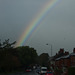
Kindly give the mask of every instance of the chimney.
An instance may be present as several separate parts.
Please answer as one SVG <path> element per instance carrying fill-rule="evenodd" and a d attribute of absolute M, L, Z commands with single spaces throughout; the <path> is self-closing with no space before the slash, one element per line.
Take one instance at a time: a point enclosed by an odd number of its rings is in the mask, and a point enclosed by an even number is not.
<path fill-rule="evenodd" d="M 75 47 L 73 50 L 73 53 L 75 53 Z"/>
<path fill-rule="evenodd" d="M 64 55 L 68 55 L 70 53 L 66 51 L 65 51 Z"/>
<path fill-rule="evenodd" d="M 60 48 L 59 54 L 62 53 L 64 53 L 64 48 L 62 48 L 61 50 Z"/>

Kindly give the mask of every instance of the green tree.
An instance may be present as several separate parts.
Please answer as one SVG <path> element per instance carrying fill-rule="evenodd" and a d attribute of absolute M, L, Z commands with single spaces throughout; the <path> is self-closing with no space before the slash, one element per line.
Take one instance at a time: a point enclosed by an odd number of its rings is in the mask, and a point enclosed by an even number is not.
<path fill-rule="evenodd" d="M 1 43 L 1 39 L 0 42 L 0 49 L 4 49 L 5 51 L 5 49 L 14 48 L 14 46 L 13 45 L 17 42 L 15 41 L 11 43 L 10 44 L 9 39 L 8 39 L 6 40 L 5 41 Z"/>
<path fill-rule="evenodd" d="M 16 48 L 13 48 L 13 45 L 17 42 L 9 43 L 9 39 L 5 40 L 2 44 L 0 40 L 0 72 L 4 71 L 2 72 L 14 70 L 16 68 L 20 66 L 20 63 L 18 59 L 17 54 Z"/>
<path fill-rule="evenodd" d="M 48 66 L 49 57 L 48 53 L 43 53 L 38 57 L 38 61 L 41 66 Z"/>
<path fill-rule="evenodd" d="M 17 47 L 18 52 L 18 56 L 20 60 L 23 67 L 25 67 L 31 64 L 36 63 L 36 59 L 37 55 L 36 50 L 33 48 L 28 47 L 30 46 L 20 46 L 22 47 Z"/>
<path fill-rule="evenodd" d="M 75 75 L 75 67 L 70 67 L 68 70 L 68 75 Z"/>

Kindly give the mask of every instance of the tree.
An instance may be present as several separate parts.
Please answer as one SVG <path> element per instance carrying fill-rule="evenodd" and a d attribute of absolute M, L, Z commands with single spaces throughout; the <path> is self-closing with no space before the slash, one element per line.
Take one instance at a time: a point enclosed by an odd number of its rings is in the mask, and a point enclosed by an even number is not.
<path fill-rule="evenodd" d="M 69 67 L 68 70 L 68 75 L 75 75 L 75 67 Z"/>
<path fill-rule="evenodd" d="M 42 53 L 38 58 L 39 60 L 38 61 L 41 66 L 48 66 L 49 57 L 48 53 Z"/>
<path fill-rule="evenodd" d="M 15 47 L 14 49 L 13 46 L 16 42 L 17 41 L 10 43 L 9 44 L 9 39 L 5 40 L 2 44 L 0 40 L 0 72 L 3 72 L 13 70 L 21 65 L 20 64 L 20 63 L 17 56 L 16 57 L 17 52 Z"/>
<path fill-rule="evenodd" d="M 8 39 L 6 40 L 5 40 L 2 44 L 0 39 L 0 49 L 7 49 L 15 47 L 13 45 L 17 42 L 15 41 L 11 43 L 10 44 L 9 39 Z"/>
<path fill-rule="evenodd" d="M 25 67 L 31 64 L 36 63 L 36 59 L 37 55 L 36 50 L 33 48 L 28 47 L 30 46 L 20 46 L 22 47 L 17 47 L 18 54 L 19 60 L 20 60 L 23 67 Z"/>
<path fill-rule="evenodd" d="M 21 67 L 27 68 L 25 67 L 28 66 L 32 64 L 36 63 L 37 54 L 35 49 L 33 48 L 28 47 L 30 46 L 21 46 L 16 48 L 15 49 L 13 45 L 17 42 L 16 41 L 11 43 L 10 44 L 9 39 L 5 40 L 2 44 L 0 39 L 0 72 L 6 72 L 14 70 L 17 70 L 18 68 L 21 69 Z"/>

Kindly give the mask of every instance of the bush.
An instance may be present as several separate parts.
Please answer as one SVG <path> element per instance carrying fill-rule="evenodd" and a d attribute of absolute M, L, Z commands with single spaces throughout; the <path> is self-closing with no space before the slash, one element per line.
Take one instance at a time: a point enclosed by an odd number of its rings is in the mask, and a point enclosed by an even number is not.
<path fill-rule="evenodd" d="M 68 70 L 68 75 L 75 75 L 75 67 L 70 67 Z"/>

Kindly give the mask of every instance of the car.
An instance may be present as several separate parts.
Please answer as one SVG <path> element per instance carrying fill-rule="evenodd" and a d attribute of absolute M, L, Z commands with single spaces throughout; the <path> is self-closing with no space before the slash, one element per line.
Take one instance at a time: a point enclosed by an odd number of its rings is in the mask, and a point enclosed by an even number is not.
<path fill-rule="evenodd" d="M 49 71 L 48 71 L 44 74 L 47 75 L 53 75 L 53 72 Z"/>
<path fill-rule="evenodd" d="M 33 70 L 31 68 L 27 68 L 26 71 L 27 72 L 31 72 Z"/>
<path fill-rule="evenodd" d="M 47 67 L 41 67 L 40 74 L 41 75 L 45 75 L 45 74 L 47 71 Z"/>
<path fill-rule="evenodd" d="M 40 69 L 37 69 L 36 71 L 39 75 L 40 73 Z"/>
<path fill-rule="evenodd" d="M 37 67 L 36 71 L 39 75 L 40 73 L 40 67 Z"/>

